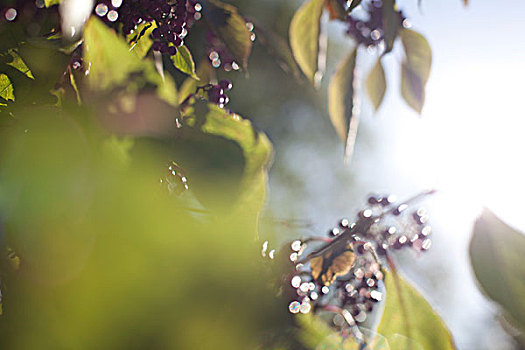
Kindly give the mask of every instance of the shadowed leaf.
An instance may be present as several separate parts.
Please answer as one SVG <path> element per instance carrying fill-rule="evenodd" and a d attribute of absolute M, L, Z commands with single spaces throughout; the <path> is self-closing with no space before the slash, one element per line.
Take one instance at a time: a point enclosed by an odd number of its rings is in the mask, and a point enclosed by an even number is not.
<path fill-rule="evenodd" d="M 320 38 L 320 22 L 324 4 L 324 0 L 309 0 L 302 5 L 295 13 L 291 21 L 289 32 L 290 44 L 294 58 L 305 75 L 313 85 L 317 85 L 320 79 L 319 68 Z"/>
<path fill-rule="evenodd" d="M 277 62 L 283 70 L 294 75 L 294 77 L 299 77 L 299 71 L 288 42 L 278 34 L 268 28 L 263 27 L 260 23 L 255 23 L 254 30 L 257 35 L 258 41 L 262 43 L 267 49 L 270 54 L 275 57 Z"/>
<path fill-rule="evenodd" d="M 235 60 L 243 69 L 247 69 L 247 62 L 252 48 L 251 34 L 246 25 L 246 21 L 238 12 L 236 7 L 214 0 L 205 0 L 201 2 L 203 15 L 212 28 L 217 37 L 225 44 L 229 51 L 233 56 Z"/>
<path fill-rule="evenodd" d="M 383 7 L 382 5 L 383 13 L 383 22 L 385 30 L 384 36 L 385 46 L 385 50 L 383 54 L 389 53 L 392 49 L 400 28 L 400 22 L 399 15 L 397 11 L 397 7 L 394 0 L 383 0 Z"/>

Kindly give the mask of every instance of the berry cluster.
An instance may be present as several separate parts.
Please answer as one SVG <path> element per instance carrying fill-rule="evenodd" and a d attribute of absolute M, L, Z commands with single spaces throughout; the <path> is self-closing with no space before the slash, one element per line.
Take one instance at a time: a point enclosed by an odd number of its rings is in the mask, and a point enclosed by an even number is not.
<path fill-rule="evenodd" d="M 224 93 L 232 89 L 232 84 L 230 81 L 223 79 L 218 84 L 209 86 L 210 87 L 206 90 L 208 98 L 207 97 L 208 101 L 216 104 L 223 109 L 229 101 L 229 97 Z"/>
<path fill-rule="evenodd" d="M 183 46 L 183 40 L 188 33 L 189 26 L 196 20 L 201 18 L 200 11 L 203 7 L 194 0 L 178 0 L 174 2 L 169 2 L 165 0 L 98 0 L 95 9 L 95 13 L 105 21 L 109 26 L 121 26 L 124 35 L 132 34 L 139 26 L 144 24 L 148 26 L 155 25 L 151 35 L 154 42 L 152 47 L 154 51 L 165 53 L 174 56 L 177 52 L 177 47 Z M 143 35 L 144 30 L 138 35 Z"/>
<path fill-rule="evenodd" d="M 347 29 L 346 33 L 357 41 L 357 43 L 367 46 L 377 46 L 383 41 L 385 29 L 383 18 L 383 5 L 381 0 L 371 0 L 363 6 L 366 12 L 366 19 L 362 19 L 353 14 L 347 16 Z M 405 18 L 401 11 L 398 11 L 400 25 L 406 25 Z"/>
<path fill-rule="evenodd" d="M 354 223 L 342 218 L 337 227 L 330 230 L 327 237 L 311 237 L 301 240 L 295 240 L 278 253 L 290 268 L 285 270 L 280 281 L 282 293 L 286 300 L 289 312 L 293 314 L 315 312 L 322 310 L 336 312 L 339 316 L 347 313 L 355 325 L 365 321 L 377 302 L 382 300 L 383 293 L 380 284 L 384 277 L 382 256 L 388 255 L 389 251 L 410 247 L 418 252 L 429 250 L 431 243 L 429 236 L 431 229 L 427 224 L 428 216 L 425 210 L 421 208 L 414 211 L 409 209 L 409 203 L 434 192 L 430 190 L 399 204 L 394 204 L 394 196 L 370 196 L 367 207 L 359 212 Z M 264 242 L 262 254 L 273 259 L 275 254 L 274 249 L 267 254 L 268 242 Z M 334 318 L 335 326 L 344 329 L 343 325 L 336 322 L 340 318 Z M 348 327 L 348 317 L 345 317 L 346 323 Z"/>
<path fill-rule="evenodd" d="M 232 70 L 239 70 L 240 68 L 239 63 L 235 61 L 235 59 L 226 46 L 213 32 L 209 31 L 206 35 L 207 49 L 207 54 L 210 62 L 213 67 L 217 69 L 221 68 L 228 72 Z M 247 29 L 251 32 L 250 40 L 253 41 L 255 40 L 256 36 L 254 32 L 254 23 L 247 21 L 246 24 Z"/>
<path fill-rule="evenodd" d="M 226 47 L 222 41 L 218 38 L 211 31 L 206 34 L 207 47 L 207 51 L 208 57 L 212 66 L 217 69 L 221 68 L 226 71 L 239 70 L 240 66 L 235 60 L 233 56 Z"/>

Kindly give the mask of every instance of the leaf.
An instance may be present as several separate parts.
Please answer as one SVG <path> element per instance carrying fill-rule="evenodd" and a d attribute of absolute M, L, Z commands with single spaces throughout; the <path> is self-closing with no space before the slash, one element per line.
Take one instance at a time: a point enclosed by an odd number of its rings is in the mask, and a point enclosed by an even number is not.
<path fill-rule="evenodd" d="M 236 143 L 241 148 L 245 163 L 240 183 L 235 184 L 240 193 L 235 202 L 234 209 L 230 213 L 244 218 L 250 226 L 257 221 L 252 215 L 257 215 L 264 203 L 266 190 L 267 176 L 267 170 L 272 154 L 272 146 L 265 134 L 255 131 L 250 121 L 236 114 L 212 104 L 196 98 L 194 104 L 184 111 L 185 118 L 189 118 L 188 122 L 190 126 L 198 127 L 205 134 L 220 136 Z M 253 228 L 256 233 L 256 224 Z"/>
<path fill-rule="evenodd" d="M 326 8 L 330 15 L 330 19 L 334 19 L 345 20 L 347 15 L 346 14 L 345 8 L 342 2 L 338 0 L 326 0 L 325 5 Z"/>
<path fill-rule="evenodd" d="M 211 25 L 212 29 L 217 36 L 226 46 L 228 50 L 233 56 L 235 60 L 243 69 L 247 69 L 247 61 L 252 48 L 251 33 L 246 26 L 246 22 L 243 17 L 239 14 L 236 7 L 226 4 L 216 0 L 205 0 L 201 2 L 203 15 L 207 22 Z"/>
<path fill-rule="evenodd" d="M 374 66 L 369 74 L 367 81 L 367 88 L 368 94 L 374 106 L 375 110 L 378 110 L 383 100 L 386 90 L 386 81 L 385 74 L 380 58 Z"/>
<path fill-rule="evenodd" d="M 58 5 L 59 4 L 61 0 L 44 0 L 45 7 L 50 7 L 54 5 Z"/>
<path fill-rule="evenodd" d="M 456 349 L 451 335 L 445 324 L 419 292 L 394 271 L 385 276 L 385 288 L 387 292 L 385 308 L 378 329 L 378 333 L 386 337 L 392 349 L 402 349 L 406 350 L 415 349 L 433 350 Z"/>
<path fill-rule="evenodd" d="M 140 59 L 146 56 L 153 43 L 153 41 L 150 36 L 152 32 L 156 27 L 155 21 L 149 23 L 145 23 L 138 25 L 136 30 L 132 33 L 127 36 L 127 41 L 131 44 L 130 51 L 135 53 Z"/>
<path fill-rule="evenodd" d="M 510 323 L 525 331 L 525 305 L 522 300 L 525 293 L 525 266 L 523 262 L 523 256 L 525 252 L 525 236 L 506 224 L 489 210 L 485 209 L 474 225 L 469 251 L 473 269 L 480 286 L 487 296 L 503 307 Z"/>
<path fill-rule="evenodd" d="M 7 75 L 3 74 L 0 74 L 0 97 L 6 102 L 10 100 L 13 101 L 15 100 L 13 87 L 11 82 Z M 1 105 L 3 103 L 1 102 L 0 102 Z"/>
<path fill-rule="evenodd" d="M 406 56 L 405 60 L 402 64 L 401 91 L 404 99 L 416 112 L 421 113 L 424 104 L 425 96 L 425 86 L 429 78 L 432 61 L 432 54 L 430 46 L 425 38 L 421 34 L 409 29 L 402 29 L 400 33 Z"/>
<path fill-rule="evenodd" d="M 192 57 L 191 52 L 183 45 L 179 47 L 178 46 L 176 55 L 172 56 L 171 59 L 175 67 L 180 70 L 180 71 L 189 75 L 194 79 L 199 80 L 199 79 L 195 72 L 195 64 Z"/>
<path fill-rule="evenodd" d="M 130 54 L 128 46 L 126 42 L 117 36 L 117 34 L 106 26 L 98 19 L 92 16 L 85 27 L 84 34 L 84 46 L 85 58 L 90 65 L 88 78 L 92 88 L 96 90 L 104 90 L 113 86 L 124 84 L 131 73 L 138 72 L 143 70 L 143 62 L 138 56 Z"/>
<path fill-rule="evenodd" d="M 320 23 L 324 5 L 324 0 L 308 0 L 296 11 L 291 21 L 289 32 L 290 44 L 294 58 L 305 75 L 315 87 L 320 81 L 321 75 L 319 67 L 320 41 Z"/>
<path fill-rule="evenodd" d="M 259 42 L 265 46 L 270 54 L 274 56 L 280 66 L 285 72 L 292 73 L 295 77 L 299 77 L 299 71 L 288 42 L 278 34 L 272 30 L 263 26 L 259 23 L 255 23 L 254 30 L 257 36 Z"/>
<path fill-rule="evenodd" d="M 331 121 L 339 137 L 345 143 L 345 154 L 347 161 L 350 157 L 354 146 L 358 123 L 358 115 L 354 114 L 355 89 L 354 84 L 356 60 L 357 56 L 357 49 L 354 49 L 340 65 L 335 73 L 331 78 L 328 90 L 328 110 Z"/>
<path fill-rule="evenodd" d="M 360 331 L 364 336 L 366 343 L 366 347 L 359 345 L 355 338 L 351 336 L 343 338 L 339 332 L 335 331 L 327 325 L 327 323 L 315 315 L 311 314 L 294 316 L 301 328 L 298 335 L 299 340 L 307 349 L 318 350 L 358 350 L 362 349 L 371 350 L 398 350 L 395 348 L 391 348 L 385 338 L 380 335 L 369 330 L 363 327 L 359 327 Z"/>
<path fill-rule="evenodd" d="M 399 14 L 394 0 L 383 0 L 383 7 L 382 5 L 383 13 L 383 23 L 385 30 L 384 37 L 385 45 L 385 49 L 383 55 L 390 52 L 393 48 L 394 42 L 397 36 L 401 25 L 400 24 Z"/>
<path fill-rule="evenodd" d="M 191 77 L 188 77 L 182 84 L 179 91 L 179 103 L 181 103 L 191 94 L 196 92 L 197 87 L 208 84 L 212 79 L 212 73 L 211 67 L 207 59 L 203 59 L 198 65 L 196 73 L 200 80 L 198 81 Z"/>

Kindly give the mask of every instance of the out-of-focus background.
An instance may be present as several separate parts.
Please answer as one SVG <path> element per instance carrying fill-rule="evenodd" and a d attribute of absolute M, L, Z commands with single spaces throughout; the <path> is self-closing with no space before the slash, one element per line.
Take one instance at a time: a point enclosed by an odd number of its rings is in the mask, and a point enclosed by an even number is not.
<path fill-rule="evenodd" d="M 308 84 L 298 86 L 291 82 L 292 78 L 263 65 L 271 63 L 251 61 L 250 79 L 238 81 L 233 91 L 232 108 L 248 116 L 267 133 L 274 144 L 276 155 L 270 174 L 270 193 L 266 216 L 290 221 L 299 220 L 314 225 L 313 229 L 301 229 L 288 226 L 266 231 L 268 239 L 276 244 L 292 237 L 323 234 L 344 217 L 353 218 L 370 193 L 393 193 L 402 198 L 426 188 L 436 188 L 439 192 L 423 204 L 430 210 L 434 232 L 433 249 L 419 257 L 400 256 L 402 269 L 428 299 L 449 326 L 460 349 L 513 349 L 515 345 L 502 330 L 496 316 L 496 307 L 478 291 L 468 256 L 468 245 L 473 222 L 483 207 L 488 207 L 514 227 L 524 229 L 522 217 L 525 170 L 521 160 L 525 142 L 521 135 L 525 126 L 521 104 L 520 82 L 524 81 L 525 40 L 521 35 L 525 30 L 525 2 L 472 0 L 466 8 L 461 1 L 420 1 L 398 1 L 398 5 L 415 29 L 425 35 L 433 49 L 433 64 L 422 115 L 416 114 L 401 100 L 399 62 L 403 59 L 399 43 L 385 60 L 388 87 L 384 103 L 378 113 L 374 113 L 366 96 L 362 96 L 362 117 L 353 159 L 350 165 L 343 164 L 343 147 L 331 126 L 326 111 L 326 85 L 340 59 L 350 52 L 352 45 L 342 25 L 329 23 L 328 66 L 323 85 L 317 94 Z M 291 11 L 302 2 L 267 2 L 263 13 L 254 2 L 237 2 L 242 11 L 273 25 L 285 35 Z M 375 54 L 359 63 L 363 78 L 373 64 Z M 242 99 L 251 90 L 253 97 Z"/>

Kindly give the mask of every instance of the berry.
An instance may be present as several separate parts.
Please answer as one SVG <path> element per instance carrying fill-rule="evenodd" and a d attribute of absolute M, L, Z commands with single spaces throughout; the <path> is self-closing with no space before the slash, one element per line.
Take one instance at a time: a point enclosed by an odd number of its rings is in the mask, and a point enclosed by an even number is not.
<path fill-rule="evenodd" d="M 225 91 L 229 91 L 233 87 L 232 83 L 228 80 L 222 79 L 224 80 L 219 81 L 218 85 Z"/>

